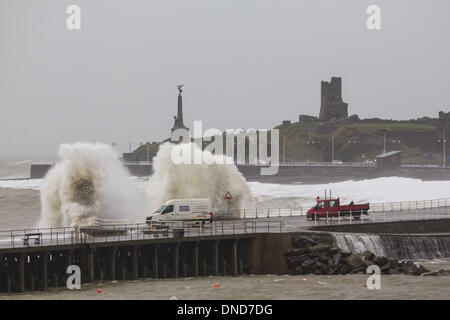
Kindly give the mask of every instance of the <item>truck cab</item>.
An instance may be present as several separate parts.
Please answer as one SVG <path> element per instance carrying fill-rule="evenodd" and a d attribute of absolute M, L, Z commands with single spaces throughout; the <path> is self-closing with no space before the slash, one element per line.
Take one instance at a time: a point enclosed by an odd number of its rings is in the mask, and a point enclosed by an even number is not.
<path fill-rule="evenodd" d="M 308 209 L 308 214 L 316 214 L 321 216 L 323 214 L 336 212 L 339 210 L 339 202 L 340 202 L 339 198 L 335 199 L 331 199 L 321 200 L 317 202 L 316 206 L 315 206 L 309 210 Z"/>

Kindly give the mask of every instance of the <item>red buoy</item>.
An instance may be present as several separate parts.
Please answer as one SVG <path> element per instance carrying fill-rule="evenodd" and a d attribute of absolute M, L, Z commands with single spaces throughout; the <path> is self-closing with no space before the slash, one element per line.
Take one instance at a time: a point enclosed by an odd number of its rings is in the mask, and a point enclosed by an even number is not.
<path fill-rule="evenodd" d="M 220 284 L 216 283 L 214 285 L 215 288 L 219 288 L 220 286 Z"/>
<path fill-rule="evenodd" d="M 99 293 L 102 293 L 102 289 L 98 289 L 97 292 L 97 293 L 101 294 Z"/>

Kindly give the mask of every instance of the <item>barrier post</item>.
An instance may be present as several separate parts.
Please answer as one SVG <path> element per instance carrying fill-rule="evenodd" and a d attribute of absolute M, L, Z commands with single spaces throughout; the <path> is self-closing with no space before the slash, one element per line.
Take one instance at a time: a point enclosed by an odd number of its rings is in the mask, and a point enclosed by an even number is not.
<path fill-rule="evenodd" d="M 278 213 L 278 217 L 282 216 L 281 215 L 280 211 L 282 210 L 279 208 Z"/>
<path fill-rule="evenodd" d="M 243 218 L 246 219 L 246 210 L 244 207 L 243 211 L 244 215 L 243 213 Z"/>
<path fill-rule="evenodd" d="M 270 216 L 269 212 L 270 208 L 268 208 L 267 211 L 267 218 L 271 217 Z"/>
<path fill-rule="evenodd" d="M 255 217 L 258 218 L 258 210 L 256 207 L 255 212 Z"/>
<path fill-rule="evenodd" d="M 361 219 L 361 225 L 363 223 L 364 219 L 363 215 L 363 211 L 361 208 L 361 215 L 360 213 Z"/>
<path fill-rule="evenodd" d="M 350 210 L 350 224 L 352 224 L 352 210 Z"/>
<path fill-rule="evenodd" d="M 338 225 L 340 225 L 340 210 L 338 210 Z"/>
<path fill-rule="evenodd" d="M 326 212 L 326 225 L 328 225 L 328 209 Z"/>

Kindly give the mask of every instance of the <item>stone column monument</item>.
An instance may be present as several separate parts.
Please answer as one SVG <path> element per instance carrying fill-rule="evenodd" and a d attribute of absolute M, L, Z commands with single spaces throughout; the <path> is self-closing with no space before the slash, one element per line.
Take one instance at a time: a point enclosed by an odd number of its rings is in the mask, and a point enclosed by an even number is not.
<path fill-rule="evenodd" d="M 190 130 L 184 125 L 183 120 L 182 100 L 182 91 L 183 93 L 182 87 L 185 85 L 183 84 L 177 86 L 179 92 L 178 97 L 178 103 L 177 116 L 174 116 L 174 124 L 171 130 L 171 132 L 172 132 L 177 129 L 181 128 L 183 129 Z"/>

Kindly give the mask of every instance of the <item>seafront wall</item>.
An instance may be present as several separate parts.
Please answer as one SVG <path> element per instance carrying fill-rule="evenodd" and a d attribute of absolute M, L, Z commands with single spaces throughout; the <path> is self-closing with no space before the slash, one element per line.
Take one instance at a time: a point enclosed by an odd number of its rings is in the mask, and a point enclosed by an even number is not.
<path fill-rule="evenodd" d="M 312 230 L 330 232 L 359 233 L 382 234 L 430 234 L 447 233 L 450 238 L 450 219 L 429 219 L 431 220 L 402 221 L 386 222 L 348 225 L 350 224 L 333 225 L 323 226 L 313 226 L 309 228 Z"/>
<path fill-rule="evenodd" d="M 238 166 L 239 171 L 250 181 L 257 181 L 275 183 L 301 182 L 306 183 L 324 183 L 344 181 L 349 179 L 356 180 L 369 179 L 393 176 L 426 180 L 450 180 L 450 168 L 432 167 L 411 167 L 389 168 L 365 167 L 349 167 L 305 166 L 298 166 L 280 165 L 277 175 L 264 176 L 260 175 L 260 166 Z M 152 175 L 152 165 L 148 164 L 139 165 L 137 164 L 125 164 L 131 175 L 140 177 Z M 30 170 L 30 179 L 36 179 L 43 178 L 53 165 L 51 164 L 32 164 Z"/>

